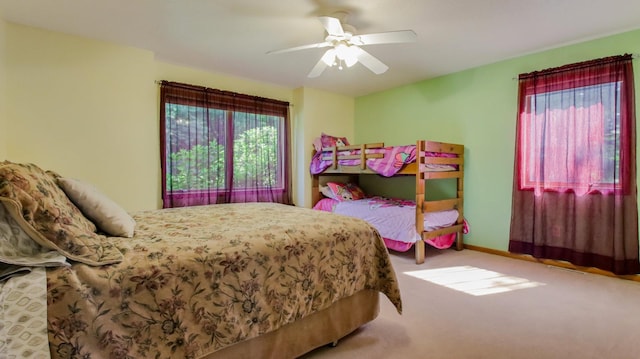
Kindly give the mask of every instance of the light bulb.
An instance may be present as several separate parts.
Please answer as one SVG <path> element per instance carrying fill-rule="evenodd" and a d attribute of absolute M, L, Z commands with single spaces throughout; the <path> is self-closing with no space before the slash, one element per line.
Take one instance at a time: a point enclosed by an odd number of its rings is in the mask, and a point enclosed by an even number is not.
<path fill-rule="evenodd" d="M 357 56 L 357 51 L 355 46 L 350 46 L 342 42 L 335 47 L 336 55 L 339 59 L 344 61 L 347 67 L 351 67 L 358 61 Z"/>
<path fill-rule="evenodd" d="M 344 61 L 347 67 L 352 67 L 355 63 L 359 62 L 358 61 L 357 57 L 353 56 L 349 56 L 345 58 Z"/>
<path fill-rule="evenodd" d="M 330 49 L 325 52 L 321 59 L 326 65 L 330 67 L 334 65 L 335 61 L 336 52 L 334 49 Z"/>
<path fill-rule="evenodd" d="M 336 55 L 340 60 L 344 60 L 348 55 L 349 50 L 348 47 L 345 43 L 342 42 L 335 46 L 335 51 Z"/>

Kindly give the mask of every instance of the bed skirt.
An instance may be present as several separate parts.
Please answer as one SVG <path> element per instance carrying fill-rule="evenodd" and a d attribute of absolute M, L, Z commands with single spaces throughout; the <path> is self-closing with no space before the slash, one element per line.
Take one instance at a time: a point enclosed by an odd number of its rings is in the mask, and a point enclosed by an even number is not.
<path fill-rule="evenodd" d="M 351 296 L 341 299 L 328 308 L 310 315 L 280 328 L 280 329 L 243 342 L 238 343 L 200 358 L 202 359 L 239 358 L 256 358 L 273 359 L 296 358 L 317 348 L 337 341 L 360 327 L 376 318 L 379 313 L 379 292 L 372 290 L 363 290 Z"/>

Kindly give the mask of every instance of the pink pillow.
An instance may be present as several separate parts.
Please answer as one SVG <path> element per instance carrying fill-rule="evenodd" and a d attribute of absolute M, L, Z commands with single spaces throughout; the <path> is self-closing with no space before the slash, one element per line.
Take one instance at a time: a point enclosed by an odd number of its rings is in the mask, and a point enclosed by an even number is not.
<path fill-rule="evenodd" d="M 329 212 L 333 212 L 334 207 L 338 202 L 338 201 L 332 198 L 323 198 L 314 205 L 313 209 L 316 210 L 326 211 Z"/>
<path fill-rule="evenodd" d="M 327 185 L 331 191 L 331 198 L 340 201 L 357 200 L 365 198 L 366 196 L 364 192 L 361 188 L 354 184 L 349 183 L 347 184 L 331 182 L 328 182 Z"/>

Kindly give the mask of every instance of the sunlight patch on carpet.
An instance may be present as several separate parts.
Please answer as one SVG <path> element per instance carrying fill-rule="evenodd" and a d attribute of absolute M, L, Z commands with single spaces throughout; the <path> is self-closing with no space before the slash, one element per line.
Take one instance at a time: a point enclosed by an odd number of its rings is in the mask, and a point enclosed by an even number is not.
<path fill-rule="evenodd" d="M 537 287 L 545 284 L 528 280 L 528 279 L 510 276 L 497 272 L 483 269 L 471 266 L 455 266 L 442 268 L 404 272 L 404 274 L 452 289 L 476 296 L 503 293 L 516 290 Z"/>

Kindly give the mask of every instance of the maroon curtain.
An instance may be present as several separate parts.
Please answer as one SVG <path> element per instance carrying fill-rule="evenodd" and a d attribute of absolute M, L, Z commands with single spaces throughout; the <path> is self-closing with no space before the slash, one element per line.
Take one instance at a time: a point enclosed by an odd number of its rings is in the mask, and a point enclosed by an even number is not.
<path fill-rule="evenodd" d="M 180 83 L 162 81 L 160 88 L 160 129 L 163 208 L 234 202 L 272 202 L 291 204 L 290 174 L 289 115 L 289 103 L 281 101 Z"/>
<path fill-rule="evenodd" d="M 636 157 L 634 80 L 631 55 L 621 55 L 519 75 L 519 111 L 517 127 L 509 251 L 531 255 L 537 258 L 564 260 L 580 266 L 596 267 L 618 274 L 639 274 L 637 195 L 636 190 Z"/>

